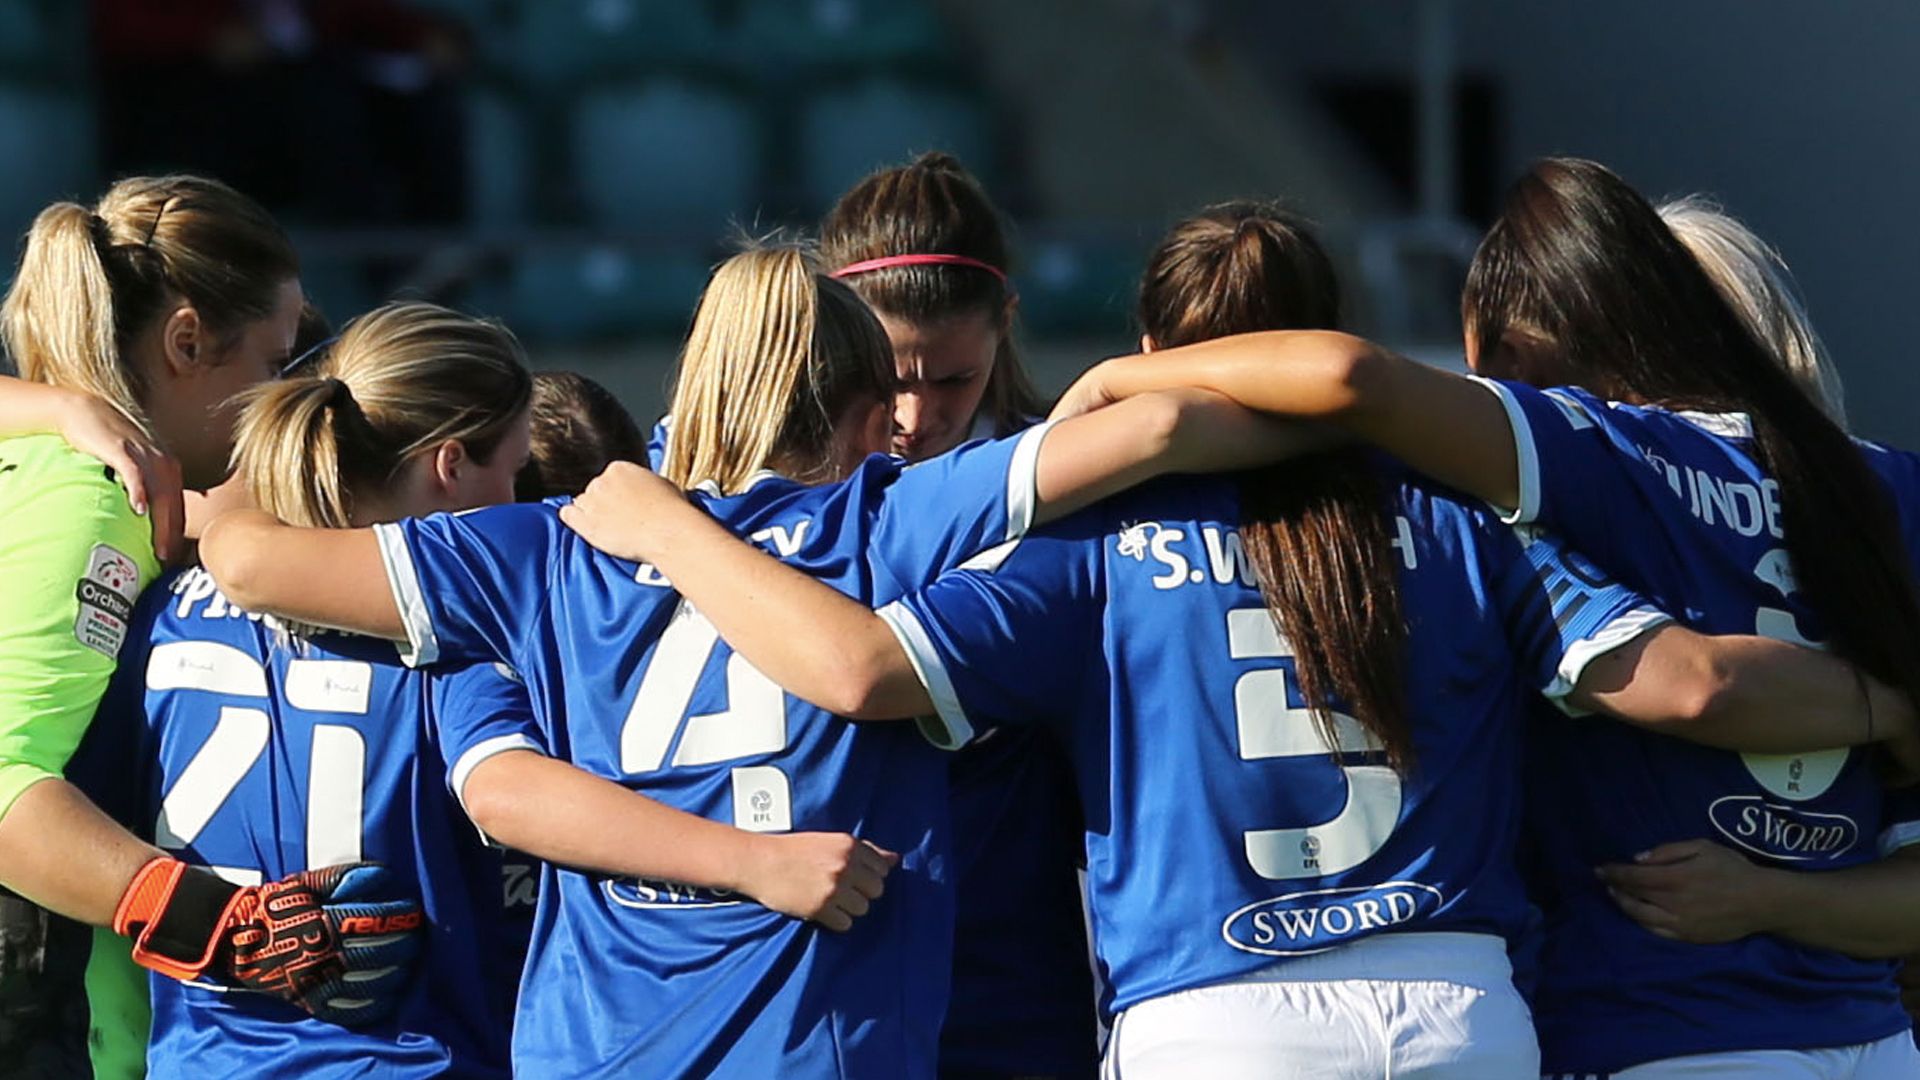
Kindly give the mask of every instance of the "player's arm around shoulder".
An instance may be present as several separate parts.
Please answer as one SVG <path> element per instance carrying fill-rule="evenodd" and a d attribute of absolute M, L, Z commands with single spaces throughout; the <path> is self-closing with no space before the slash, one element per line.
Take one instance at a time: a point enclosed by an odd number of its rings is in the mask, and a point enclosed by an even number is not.
<path fill-rule="evenodd" d="M 407 631 L 390 584 L 374 529 L 326 529 L 291 526 L 258 509 L 238 509 L 219 516 L 209 524 L 199 544 L 202 563 L 228 598 L 244 609 L 298 621 L 403 641 Z"/>

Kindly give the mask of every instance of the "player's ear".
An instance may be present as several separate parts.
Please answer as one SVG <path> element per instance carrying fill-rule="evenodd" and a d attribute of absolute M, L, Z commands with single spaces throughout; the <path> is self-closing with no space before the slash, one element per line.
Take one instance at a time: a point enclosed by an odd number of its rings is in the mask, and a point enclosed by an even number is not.
<path fill-rule="evenodd" d="M 435 484 L 444 492 L 456 492 L 464 475 L 471 466 L 471 461 L 462 443 L 456 439 L 446 439 L 432 451 L 432 473 Z"/>

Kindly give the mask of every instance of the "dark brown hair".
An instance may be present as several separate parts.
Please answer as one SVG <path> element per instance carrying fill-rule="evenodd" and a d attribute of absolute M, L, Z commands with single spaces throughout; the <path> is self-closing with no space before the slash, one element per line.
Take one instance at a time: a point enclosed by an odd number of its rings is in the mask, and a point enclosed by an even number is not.
<path fill-rule="evenodd" d="M 515 478 L 515 499 L 524 503 L 561 495 L 576 496 L 613 461 L 647 462 L 645 439 L 636 422 L 610 391 L 593 380 L 573 372 L 544 371 L 533 374 L 530 459 Z"/>
<path fill-rule="evenodd" d="M 1575 158 L 1538 161 L 1516 184 L 1471 265 L 1462 302 L 1467 334 L 1486 357 L 1510 328 L 1543 341 L 1565 380 L 1607 397 L 1678 408 L 1747 413 L 1753 423 L 1755 461 L 1779 484 L 1784 538 L 1798 590 L 1840 654 L 1920 702 L 1920 607 L 1889 494 L 1846 434 L 1753 338 L 1694 258 L 1642 196 L 1604 166 Z"/>
<path fill-rule="evenodd" d="M 881 257 L 912 254 L 961 255 L 1007 272 L 1010 254 L 1000 215 L 975 178 L 952 155 L 926 152 L 908 164 L 871 173 L 839 198 L 822 223 L 820 242 L 824 265 L 830 270 Z M 918 324 L 935 323 L 965 315 L 982 315 L 998 323 L 1011 319 L 1012 290 L 999 276 L 974 266 L 934 264 L 890 267 L 856 274 L 845 279 L 876 312 Z M 1001 436 L 1019 430 L 1047 409 L 1018 359 L 1008 322 L 1003 329 L 981 404 Z"/>
<path fill-rule="evenodd" d="M 1344 449 L 1240 475 L 1241 536 L 1262 594 L 1294 657 L 1300 689 L 1328 746 L 1338 747 L 1333 708 L 1341 706 L 1385 747 L 1389 764 L 1403 774 L 1413 766 L 1412 740 L 1407 721 L 1403 670 L 1407 633 L 1382 483 L 1363 451 Z M 1208 208 L 1177 225 L 1149 257 L 1136 310 L 1143 330 L 1163 349 L 1260 329 L 1337 329 L 1339 293 L 1331 263 L 1303 220 L 1269 203 L 1234 202 Z"/>

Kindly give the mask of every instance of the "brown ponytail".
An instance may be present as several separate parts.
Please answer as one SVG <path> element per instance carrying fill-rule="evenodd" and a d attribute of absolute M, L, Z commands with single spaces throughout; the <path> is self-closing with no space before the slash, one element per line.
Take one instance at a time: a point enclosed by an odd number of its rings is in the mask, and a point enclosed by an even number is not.
<path fill-rule="evenodd" d="M 1691 254 L 1642 196 L 1604 166 L 1575 158 L 1538 161 L 1517 183 L 1471 265 L 1462 304 L 1467 334 L 1486 357 L 1511 329 L 1545 340 L 1570 380 L 1606 397 L 1684 409 L 1747 413 L 1753 422 L 1755 460 L 1780 486 L 1783 535 L 1799 593 L 1838 653 L 1920 702 L 1920 605 L 1891 497 L 1848 436 L 1753 337 Z"/>
<path fill-rule="evenodd" d="M 1338 747 L 1333 715 L 1337 704 L 1384 746 L 1389 764 L 1404 775 L 1414 764 L 1403 673 L 1407 633 L 1388 519 L 1389 502 L 1376 471 L 1361 451 L 1348 449 L 1246 473 L 1240 477 L 1241 536 L 1261 592 L 1293 655 L 1300 690 L 1328 747 Z M 1149 257 L 1136 310 L 1143 330 L 1159 347 L 1170 348 L 1225 335 L 1271 329 L 1336 329 L 1339 322 L 1339 292 L 1331 263 L 1303 220 L 1269 203 L 1237 202 L 1211 207 L 1177 225 Z"/>

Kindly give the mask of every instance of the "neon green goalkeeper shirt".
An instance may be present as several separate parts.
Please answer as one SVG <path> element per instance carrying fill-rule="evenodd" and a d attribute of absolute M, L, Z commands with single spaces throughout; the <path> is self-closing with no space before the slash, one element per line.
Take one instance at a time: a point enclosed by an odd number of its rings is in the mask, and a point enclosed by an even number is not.
<path fill-rule="evenodd" d="M 37 435 L 0 440 L 0 817 L 33 783 L 60 776 L 92 719 L 128 633 L 133 604 L 141 589 L 158 574 L 149 519 L 133 513 L 126 494 L 101 463 L 72 449 L 58 436 Z M 96 1078 L 141 1076 L 148 1027 L 145 974 L 132 965 L 127 941 L 99 930 L 87 966 L 91 1057 Z M 72 960 L 48 955 L 49 964 Z"/>

